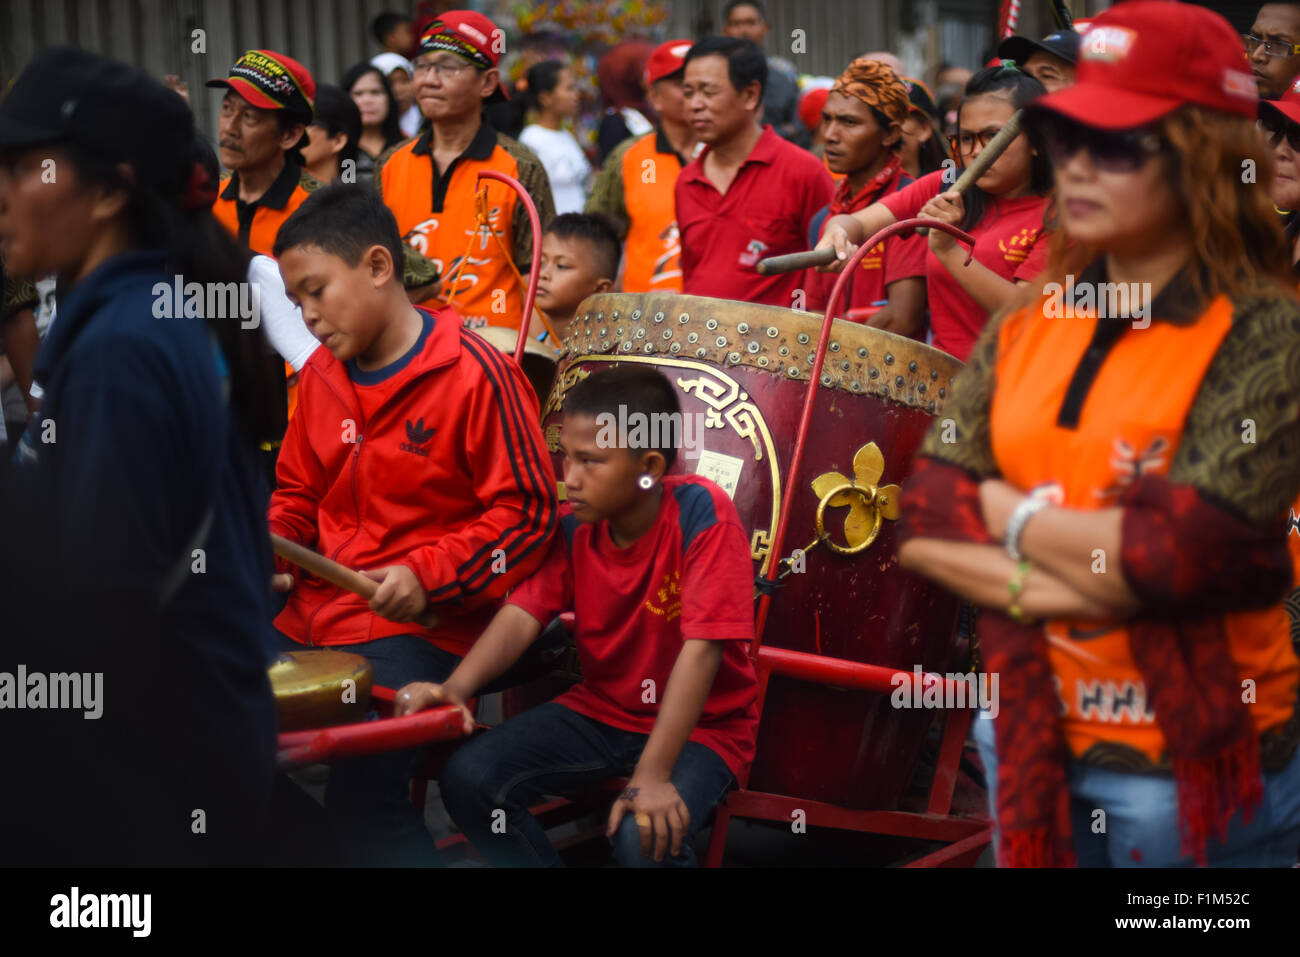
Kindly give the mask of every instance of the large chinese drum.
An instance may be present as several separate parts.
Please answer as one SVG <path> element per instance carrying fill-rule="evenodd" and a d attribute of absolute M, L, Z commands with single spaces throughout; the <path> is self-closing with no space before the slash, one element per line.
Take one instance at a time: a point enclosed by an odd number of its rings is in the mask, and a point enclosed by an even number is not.
<path fill-rule="evenodd" d="M 732 497 L 748 533 L 756 576 L 766 574 L 776 560 L 796 556 L 773 599 L 763 639 L 768 645 L 902 669 L 953 670 L 957 603 L 950 594 L 899 567 L 895 546 L 896 493 L 878 496 L 890 504 L 868 507 L 871 496 L 844 492 L 847 482 L 863 490 L 902 484 L 931 418 L 940 415 L 960 363 L 944 352 L 873 328 L 836 320 L 816 397 L 814 414 L 782 557 L 770 552 L 822 317 L 781 308 L 671 294 L 605 294 L 586 299 L 568 328 L 557 376 L 543 411 L 543 427 L 559 476 L 563 474 L 558 442 L 562 401 L 567 390 L 593 371 L 615 364 L 653 364 L 679 391 L 683 414 L 701 427 L 696 448 L 680 453 L 674 471 L 700 474 L 718 483 Z M 889 696 L 772 678 L 767 693 L 750 788 L 862 808 L 889 808 L 906 786 L 934 713 L 892 708 Z M 824 536 L 817 532 L 819 509 Z"/>

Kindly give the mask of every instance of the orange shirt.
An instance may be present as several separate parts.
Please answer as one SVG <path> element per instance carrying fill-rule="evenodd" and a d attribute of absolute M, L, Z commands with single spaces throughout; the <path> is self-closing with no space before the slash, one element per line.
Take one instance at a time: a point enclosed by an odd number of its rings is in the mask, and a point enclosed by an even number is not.
<path fill-rule="evenodd" d="M 254 252 L 271 256 L 276 236 L 282 224 L 320 184 L 290 159 L 286 159 L 284 168 L 264 194 L 257 200 L 246 204 L 239 199 L 238 171 L 221 180 L 219 196 L 213 206 L 214 215 L 238 241 Z"/>
<path fill-rule="evenodd" d="M 280 227 L 320 183 L 300 168 L 292 159 L 286 158 L 282 171 L 260 198 L 250 203 L 245 203 L 239 199 L 238 171 L 221 180 L 220 191 L 212 212 L 226 229 L 253 252 L 270 256 Z M 287 416 L 292 419 L 297 403 L 297 378 L 291 366 L 285 361 Z"/>
<path fill-rule="evenodd" d="M 1094 319 L 1049 317 L 1037 306 L 1012 314 L 999 328 L 990 423 L 993 455 L 1005 479 L 1022 489 L 1054 485 L 1054 500 L 1073 509 L 1113 507 L 1122 488 L 1140 474 L 1167 474 L 1178 450 L 1185 422 L 1211 363 L 1233 324 L 1233 305 L 1222 295 L 1191 321 L 1152 320 L 1148 328 L 1125 331 L 1108 351 L 1094 341 Z M 1054 621 L 1045 624 L 1051 661 L 1062 706 L 1061 725 L 1072 754 L 1080 756 L 1097 743 L 1116 742 L 1138 749 L 1155 763 L 1165 750 L 1165 741 L 1147 697 L 1143 678 L 1132 656 L 1127 629 L 1112 622 Z M 1264 610 L 1224 615 L 1230 653 L 1242 677 L 1254 679 L 1257 697 L 1250 714 L 1261 732 L 1286 722 L 1294 710 L 1300 665 L 1291 646 L 1287 614 L 1281 602 Z M 1093 556 L 1119 574 L 1120 555 Z M 1163 292 L 1152 309 L 1160 317 Z"/>
<path fill-rule="evenodd" d="M 611 217 L 626 223 L 625 254 L 622 290 L 626 292 L 680 292 L 682 287 L 680 235 L 676 218 L 674 188 L 683 163 L 660 129 L 632 141 L 617 157 L 620 195 L 614 202 L 623 209 L 608 211 Z M 588 211 L 606 212 L 593 203 L 588 203 Z M 597 194 L 593 188 L 593 202 Z"/>
<path fill-rule="evenodd" d="M 444 280 L 435 297 L 421 304 L 433 310 L 452 303 L 463 316 L 467 326 L 519 326 L 524 297 L 515 268 L 526 278 L 531 254 L 531 230 L 526 213 L 513 190 L 497 180 L 476 181 L 479 170 L 497 170 L 523 183 L 537 206 L 543 229 L 554 214 L 554 203 L 544 169 L 535 155 L 521 144 L 501 134 L 484 122 L 465 151 L 440 174 L 433 163 L 431 130 L 396 147 L 380 163 L 374 174 L 385 203 L 393 212 L 404 241 L 434 262 Z M 482 186 L 488 190 L 488 228 L 477 223 L 476 194 Z"/>

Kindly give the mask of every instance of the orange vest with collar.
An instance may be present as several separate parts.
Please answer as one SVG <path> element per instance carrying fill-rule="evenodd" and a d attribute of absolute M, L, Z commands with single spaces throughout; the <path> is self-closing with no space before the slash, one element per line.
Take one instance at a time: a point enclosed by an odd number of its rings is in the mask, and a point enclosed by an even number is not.
<path fill-rule="evenodd" d="M 1213 358 L 1231 328 L 1233 307 L 1227 297 L 1219 296 L 1192 324 L 1153 321 L 1147 328 L 1126 331 L 1106 356 L 1078 410 L 1077 427 L 1062 426 L 1057 420 L 1075 371 L 1091 346 L 1096 321 L 1090 318 L 1051 318 L 1037 305 L 1011 315 L 999 330 L 996 385 L 990 416 L 993 451 L 1002 476 L 1022 490 L 1050 484 L 1060 505 L 1077 509 L 1114 507 L 1120 491 L 1140 474 L 1166 474 L 1179 446 L 1186 419 Z M 1130 651 L 1128 629 L 1113 622 L 1052 621 L 1045 624 L 1050 659 L 1062 704 L 1061 723 L 1070 751 L 1078 757 L 1095 744 L 1113 741 L 1141 751 L 1155 763 L 1165 750 L 1165 740 L 1146 697 L 1145 684 Z M 1300 665 L 1291 646 L 1287 615 L 1281 603 L 1264 610 L 1224 615 L 1230 653 L 1242 677 L 1255 681 L 1256 700 L 1250 710 L 1259 732 L 1288 721 L 1294 708 Z M 1105 562 L 1104 573 L 1122 574 L 1119 555 L 1093 554 L 1094 563 Z"/>

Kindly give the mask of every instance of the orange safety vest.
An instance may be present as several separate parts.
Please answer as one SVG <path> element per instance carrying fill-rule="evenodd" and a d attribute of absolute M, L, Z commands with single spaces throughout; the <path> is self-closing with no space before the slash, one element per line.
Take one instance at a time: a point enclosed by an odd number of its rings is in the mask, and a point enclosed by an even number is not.
<path fill-rule="evenodd" d="M 504 326 L 517 329 L 523 306 L 522 289 L 513 267 L 516 194 L 501 181 L 482 180 L 488 192 L 488 218 L 491 231 L 478 225 L 476 211 L 477 173 L 488 168 L 521 180 L 520 168 L 515 156 L 502 145 L 495 130 L 484 122 L 470 144 L 441 177 L 435 174 L 430 130 L 395 149 L 378 171 L 381 195 L 395 217 L 404 241 L 434 262 L 444 280 L 436 296 L 420 304 L 432 310 L 452 303 L 464 317 L 466 326 Z M 468 259 L 463 268 L 457 268 L 468 251 Z M 446 282 L 453 272 L 458 273 L 453 283 Z"/>
<path fill-rule="evenodd" d="M 1226 296 L 1219 296 L 1194 322 L 1184 325 L 1157 319 L 1141 331 L 1127 330 L 1104 359 L 1079 409 L 1077 427 L 1063 427 L 1056 422 L 1074 374 L 1090 347 L 1095 325 L 1090 318 L 1048 318 L 1039 307 L 1029 307 L 1009 317 L 999 330 L 996 386 L 990 417 L 993 451 L 1002 475 L 1021 490 L 1051 484 L 1066 508 L 1093 509 L 1115 506 L 1120 489 L 1140 474 L 1166 474 L 1179 446 L 1185 421 L 1211 362 L 1232 325 L 1233 306 Z M 1144 682 L 1131 654 L 1127 628 L 1108 622 L 1052 621 L 1045 624 L 1051 662 L 1062 704 L 1061 725 L 1071 752 L 1078 757 L 1099 742 L 1117 742 L 1139 750 L 1158 763 L 1166 743 L 1147 698 Z M 1256 703 L 1249 709 L 1259 732 L 1288 721 L 1294 708 L 1300 664 L 1291 646 L 1287 613 L 1280 602 L 1268 609 L 1224 615 L 1230 654 L 1240 674 L 1256 681 Z M 1119 555 L 1093 555 L 1112 574 L 1121 573 Z"/>
<path fill-rule="evenodd" d="M 626 292 L 680 292 L 682 287 L 680 234 L 676 220 L 674 186 L 682 167 L 680 159 L 659 130 L 641 136 L 622 156 L 621 177 L 629 226 L 625 242 L 625 263 L 622 289 Z"/>

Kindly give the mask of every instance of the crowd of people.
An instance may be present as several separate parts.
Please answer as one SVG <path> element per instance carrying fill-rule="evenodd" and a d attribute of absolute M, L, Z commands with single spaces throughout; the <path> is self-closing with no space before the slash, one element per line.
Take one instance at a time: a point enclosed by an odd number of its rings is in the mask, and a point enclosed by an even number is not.
<path fill-rule="evenodd" d="M 102 724 L 38 708 L 0 713 L 15 765 L 33 768 L 31 789 L 0 797 L 0 815 L 31 822 L 9 851 L 44 863 L 213 863 L 265 861 L 296 794 L 273 770 L 277 720 L 265 669 L 280 653 L 326 647 L 362 653 L 402 714 L 455 704 L 471 737 L 441 769 L 440 793 L 449 815 L 486 861 L 512 866 L 562 862 L 529 808 L 536 798 L 627 776 L 607 820 L 616 863 L 693 865 L 695 836 L 753 762 L 759 714 L 749 536 L 727 492 L 682 468 L 661 435 L 608 447 L 597 424 L 605 413 L 680 414 L 678 392 L 651 367 L 617 367 L 587 376 L 564 395 L 558 476 L 540 426 L 540 400 L 519 366 L 481 334 L 527 326 L 534 348 L 551 349 L 587 297 L 608 291 L 677 293 L 820 312 L 845 265 L 885 226 L 919 217 L 961 229 L 891 234 L 856 260 L 839 317 L 927 343 L 967 362 L 904 487 L 899 561 L 969 601 L 983 668 L 1002 675 L 1001 717 L 975 723 L 1001 865 L 1294 865 L 1300 852 L 1300 668 L 1286 606 L 1300 563 L 1300 279 L 1300 4 L 1266 2 L 1244 38 L 1216 12 L 1171 0 L 1124 0 L 1079 31 L 1005 39 L 982 69 L 942 71 L 934 95 L 886 50 L 855 56 L 827 86 L 801 95 L 792 65 L 762 50 L 768 24 L 757 0 L 732 0 L 722 35 L 616 48 L 600 68 L 610 105 L 593 153 L 567 129 L 579 107 L 573 66 L 555 58 L 529 67 L 523 90 L 506 88 L 498 26 L 476 11 L 445 10 L 420 25 L 389 14 L 374 23 L 381 52 L 328 86 L 284 52 L 253 48 L 207 84 L 221 100 L 215 145 L 198 132 L 184 96 L 133 67 L 68 47 L 39 52 L 0 99 L 0 247 L 4 268 L 3 352 L 19 398 L 8 419 L 1 568 L 14 651 L 29 673 L 102 673 L 111 705 Z M 424 755 L 409 749 L 338 762 L 330 770 L 321 826 L 341 862 L 436 865 L 441 858 L 408 789 Z M 473 700 L 509 684 L 512 670 L 568 611 L 583 680 L 558 698 L 475 734 Z M 260 324 L 197 306 L 190 322 L 158 319 L 158 288 L 258 288 Z M 267 530 L 358 570 L 377 586 L 368 601 L 271 556 Z M 964 192 L 953 183 L 1012 121 L 1021 130 Z M 823 250 L 830 265 L 761 276 L 760 259 Z M 529 205 L 543 225 L 534 311 L 523 314 L 534 240 Z M 70 810 L 71 793 L 104 795 L 92 813 Z M 1076 292 L 1117 287 L 1133 295 L 1069 300 Z"/>

